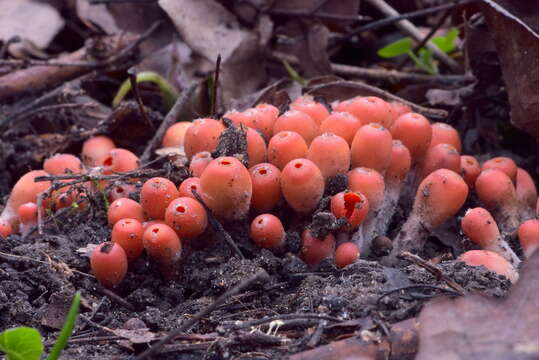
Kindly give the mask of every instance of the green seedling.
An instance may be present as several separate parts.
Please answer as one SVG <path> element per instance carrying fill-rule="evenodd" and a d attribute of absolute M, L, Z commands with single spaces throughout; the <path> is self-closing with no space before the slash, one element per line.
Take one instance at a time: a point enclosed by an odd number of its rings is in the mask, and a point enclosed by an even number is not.
<path fill-rule="evenodd" d="M 136 75 L 136 83 L 147 82 L 151 82 L 157 85 L 161 92 L 163 100 L 163 104 L 166 108 L 167 111 L 171 109 L 175 102 L 178 96 L 178 91 L 164 78 L 160 75 L 154 72 L 150 71 L 144 71 L 146 72 L 141 72 Z M 113 107 L 118 106 L 123 99 L 131 90 L 131 83 L 130 79 L 126 79 L 122 84 L 112 102 Z"/>
<path fill-rule="evenodd" d="M 19 327 L 8 329 L 0 333 L 0 351 L 6 353 L 6 360 L 39 360 L 44 350 L 44 347 L 40 333 L 36 329 L 28 327 Z M 71 336 L 79 310 L 80 302 L 80 293 L 77 291 L 73 299 L 67 316 L 61 331 L 46 360 L 57 360 L 65 347 L 70 336 Z"/>
<path fill-rule="evenodd" d="M 306 82 L 305 80 L 286 60 L 283 60 L 283 65 L 291 78 L 301 86 L 305 86 Z"/>
<path fill-rule="evenodd" d="M 413 40 L 409 37 L 405 37 L 387 45 L 378 51 L 377 53 L 380 57 L 387 58 L 391 58 L 403 55 L 408 55 L 415 63 L 416 67 L 432 75 L 437 75 L 439 72 L 437 64 L 433 58 L 433 51 L 423 47 L 419 49 L 418 54 L 415 54 L 413 50 Z M 431 40 L 439 49 L 445 53 L 451 53 L 455 48 L 456 40 L 459 34 L 459 29 L 453 28 L 444 36 L 435 37 Z"/>

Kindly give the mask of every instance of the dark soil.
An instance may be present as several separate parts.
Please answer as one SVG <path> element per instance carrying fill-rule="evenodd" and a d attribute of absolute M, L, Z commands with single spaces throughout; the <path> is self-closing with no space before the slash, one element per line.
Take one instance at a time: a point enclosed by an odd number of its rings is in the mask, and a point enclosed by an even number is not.
<path fill-rule="evenodd" d="M 257 353 L 250 358 L 278 358 L 307 349 L 312 330 L 321 320 L 301 318 L 301 314 L 321 314 L 351 321 L 343 323 L 327 323 L 320 344 L 363 330 L 381 333 L 380 323 L 388 324 L 416 316 L 425 302 L 434 297 L 451 294 L 432 274 L 414 265 L 397 268 L 385 268 L 376 261 L 361 261 L 342 270 L 336 269 L 331 261 L 325 261 L 316 269 L 310 269 L 295 255 L 289 252 L 276 255 L 270 251 L 257 249 L 245 242 L 246 224 L 236 224 L 228 229 L 247 256 L 245 260 L 238 259 L 218 235 L 207 234 L 206 239 L 211 245 L 198 251 L 187 247 L 173 280 L 165 281 L 156 267 L 143 257 L 131 265 L 126 279 L 116 293 L 127 305 L 107 296 L 90 274 L 89 261 L 83 250 L 89 244 L 97 244 L 107 240 L 110 233 L 103 210 L 99 208 L 94 214 L 88 210 L 59 217 L 45 226 L 43 235 L 34 234 L 27 238 L 12 236 L 0 243 L 0 324 L 0 328 L 24 325 L 38 328 L 49 345 L 57 335 L 74 291 L 80 290 L 84 298 L 81 317 L 71 343 L 65 352 L 66 358 L 93 359 L 125 358 L 146 348 L 146 344 L 134 344 L 114 336 L 110 331 L 135 325 L 161 337 L 213 302 L 217 296 L 263 269 L 270 275 L 268 280 L 232 297 L 193 327 L 189 334 L 206 335 L 210 340 L 203 349 L 159 355 L 159 359 L 238 358 L 243 354 Z M 483 268 L 469 268 L 458 262 L 448 261 L 439 264 L 442 273 L 468 290 L 496 297 L 503 296 L 510 285 L 509 281 Z M 280 346 L 241 341 L 253 328 L 269 334 L 268 323 L 242 328 L 242 322 L 276 316 L 280 314 L 297 314 L 286 319 L 279 329 L 292 341 Z M 297 236 L 291 233 L 290 242 Z M 196 343 L 193 339 L 184 343 Z"/>

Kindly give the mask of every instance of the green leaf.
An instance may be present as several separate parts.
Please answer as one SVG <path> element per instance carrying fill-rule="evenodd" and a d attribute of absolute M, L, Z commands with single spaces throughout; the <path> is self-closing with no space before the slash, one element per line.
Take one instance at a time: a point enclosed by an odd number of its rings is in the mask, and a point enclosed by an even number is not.
<path fill-rule="evenodd" d="M 410 49 L 411 51 L 412 45 L 412 40 L 409 36 L 405 38 L 401 39 L 389 44 L 381 49 L 378 50 L 377 54 L 381 57 L 386 58 L 390 58 L 402 55 L 407 54 Z"/>
<path fill-rule="evenodd" d="M 6 330 L 0 333 L 0 351 L 6 353 L 8 360 L 38 360 L 43 352 L 44 346 L 43 346 L 40 333 L 36 329 L 28 327 L 18 327 L 16 328 Z"/>
<path fill-rule="evenodd" d="M 54 345 L 49 354 L 46 360 L 56 360 L 59 358 L 60 354 L 67 344 L 68 340 L 71 335 L 78 315 L 81 297 L 80 292 L 76 292 L 74 296 L 71 306 L 62 329 L 57 340 Z"/>
<path fill-rule="evenodd" d="M 455 41 L 457 38 L 459 34 L 459 30 L 456 28 L 452 28 L 447 34 L 446 36 L 433 37 L 432 42 L 438 46 L 443 52 L 448 53 L 449 53 L 454 50 L 455 46 Z"/>
<path fill-rule="evenodd" d="M 432 75 L 434 75 L 438 74 L 438 69 L 436 64 L 434 60 L 433 59 L 433 53 L 432 51 L 428 49 L 423 48 L 419 50 L 419 59 L 423 69 L 427 72 Z"/>

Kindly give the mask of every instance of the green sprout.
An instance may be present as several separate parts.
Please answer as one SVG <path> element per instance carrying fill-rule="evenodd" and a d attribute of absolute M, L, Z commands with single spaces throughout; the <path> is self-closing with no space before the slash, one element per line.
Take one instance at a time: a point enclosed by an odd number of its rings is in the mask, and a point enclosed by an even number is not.
<path fill-rule="evenodd" d="M 151 82 L 157 85 L 161 92 L 163 99 L 163 105 L 166 107 L 167 111 L 173 106 L 178 96 L 178 91 L 164 78 L 160 75 L 154 72 L 150 71 L 146 71 L 136 74 L 136 83 L 147 82 Z M 131 89 L 131 83 L 130 79 L 126 79 L 122 84 L 112 102 L 113 107 L 118 106 L 123 99 Z"/>
<path fill-rule="evenodd" d="M 306 82 L 305 80 L 286 60 L 282 60 L 283 65 L 291 78 L 301 86 L 305 86 Z"/>
<path fill-rule="evenodd" d="M 433 58 L 433 51 L 423 47 L 419 49 L 418 54 L 415 54 L 413 50 L 413 40 L 409 37 L 405 37 L 387 45 L 381 49 L 378 50 L 377 54 L 383 58 L 391 58 L 403 55 L 408 55 L 415 63 L 416 67 L 432 75 L 437 75 L 439 72 L 437 64 Z M 445 53 L 451 53 L 455 48 L 455 41 L 459 34 L 459 29 L 453 28 L 444 36 L 433 37 L 432 41 L 439 49 Z"/>
<path fill-rule="evenodd" d="M 15 327 L 17 328 L 8 329 L 0 333 L 0 351 L 6 353 L 6 360 L 39 360 L 44 350 L 44 347 L 40 333 L 36 329 L 28 327 Z M 80 292 L 77 292 L 74 296 L 67 316 L 62 329 L 46 360 L 57 360 L 67 344 L 68 340 L 71 335 L 74 328 L 75 322 L 79 312 L 80 300 Z"/>

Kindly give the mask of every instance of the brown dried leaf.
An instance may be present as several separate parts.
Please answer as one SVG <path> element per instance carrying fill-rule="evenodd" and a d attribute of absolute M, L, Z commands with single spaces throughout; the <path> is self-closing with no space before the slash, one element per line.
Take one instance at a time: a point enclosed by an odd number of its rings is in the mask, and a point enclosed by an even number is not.
<path fill-rule="evenodd" d="M 416 360 L 467 360 L 478 359 L 501 360 L 514 360 L 535 359 L 539 358 L 539 299 L 537 295 L 539 291 L 539 251 L 533 256 L 524 263 L 520 279 L 504 300 L 497 300 L 478 295 L 471 295 L 455 299 L 437 299 L 425 305 L 419 317 L 420 327 L 419 351 Z"/>
<path fill-rule="evenodd" d="M 220 82 L 220 92 L 226 105 L 232 99 L 241 97 L 254 91 L 264 82 L 266 74 L 263 70 L 264 59 L 257 35 L 240 27 L 237 19 L 220 4 L 212 0 L 159 0 L 159 4 L 171 19 L 182 38 L 193 51 L 202 56 L 207 60 L 214 63 L 220 54 L 222 59 Z"/>
<path fill-rule="evenodd" d="M 501 0 L 486 0 L 487 5 L 483 5 L 483 12 L 496 40 L 497 50 L 501 63 L 504 80 L 507 87 L 511 108 L 511 121 L 515 126 L 524 130 L 539 139 L 539 92 L 537 92 L 537 79 L 539 79 L 539 67 L 535 66 L 536 61 L 539 57 L 539 3 L 535 1 Z"/>
<path fill-rule="evenodd" d="M 78 16 L 80 20 L 87 24 L 87 26 L 92 27 L 92 24 L 96 24 L 109 35 L 111 34 L 118 33 L 120 29 L 118 27 L 114 18 L 110 13 L 106 5 L 104 4 L 90 4 L 89 0 L 78 0 L 76 3 L 76 11 Z"/>
<path fill-rule="evenodd" d="M 48 327 L 56 329 L 61 329 L 64 323 L 67 314 L 69 310 L 72 298 L 68 295 L 64 293 L 58 292 L 54 292 L 50 297 L 49 304 L 45 306 L 44 312 L 41 319 L 41 324 Z"/>
<path fill-rule="evenodd" d="M 64 21 L 56 9 L 46 3 L 27 0 L 0 0 L 0 40 L 7 40 L 17 35 L 22 39 L 28 39 L 39 48 L 44 48 L 51 42 L 54 37 L 64 26 Z"/>
<path fill-rule="evenodd" d="M 116 335 L 124 338 L 130 341 L 131 343 L 136 344 L 147 343 L 155 339 L 157 335 L 146 328 L 141 328 L 137 329 L 114 329 L 113 332 Z"/>

